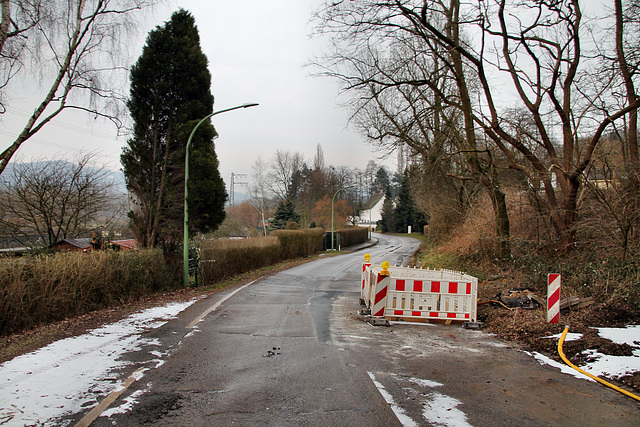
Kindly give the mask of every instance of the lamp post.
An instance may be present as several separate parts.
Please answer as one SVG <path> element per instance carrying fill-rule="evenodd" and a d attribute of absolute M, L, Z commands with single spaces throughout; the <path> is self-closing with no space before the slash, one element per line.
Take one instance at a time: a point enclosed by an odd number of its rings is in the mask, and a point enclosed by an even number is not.
<path fill-rule="evenodd" d="M 196 131 L 200 126 L 200 125 L 213 116 L 222 113 L 242 108 L 247 108 L 260 105 L 256 103 L 247 103 L 241 105 L 213 112 L 199 121 L 192 131 L 187 141 L 185 157 L 185 169 L 184 192 L 184 213 L 183 236 L 183 283 L 186 287 L 189 283 L 188 246 L 189 237 L 188 226 L 188 190 L 189 168 L 189 150 L 192 139 Z"/>
<path fill-rule="evenodd" d="M 332 198 L 332 217 L 331 238 L 331 249 L 334 250 L 334 201 L 336 196 L 340 191 L 344 190 L 355 187 L 353 186 L 347 186 L 349 187 L 345 187 L 341 188 L 335 192 Z"/>

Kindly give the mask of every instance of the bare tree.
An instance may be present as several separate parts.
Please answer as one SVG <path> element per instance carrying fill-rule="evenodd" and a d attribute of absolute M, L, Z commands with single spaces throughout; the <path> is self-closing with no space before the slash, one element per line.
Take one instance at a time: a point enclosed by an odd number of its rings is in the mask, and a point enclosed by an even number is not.
<path fill-rule="evenodd" d="M 304 163 L 304 157 L 302 153 L 296 152 L 290 152 L 282 150 L 277 150 L 269 164 L 270 168 L 267 184 L 275 196 L 279 199 L 284 200 L 291 196 L 294 177 L 303 167 Z"/>
<path fill-rule="evenodd" d="M 638 56 L 640 48 L 638 34 L 640 30 L 640 4 L 636 1 L 630 1 L 625 11 L 622 0 L 614 0 L 615 34 L 615 48 L 616 56 L 614 60 L 614 69 L 618 69 L 625 89 L 626 102 L 629 106 L 637 103 L 638 97 L 634 81 L 637 77 L 640 64 Z M 638 119 L 637 108 L 628 112 L 626 131 L 626 152 L 629 165 L 634 172 L 630 175 L 635 177 L 640 164 L 640 157 L 638 151 Z"/>
<path fill-rule="evenodd" d="M 462 171 L 450 170 L 450 174 L 461 180 L 471 180 L 482 185 L 493 203 L 498 241 L 498 256 L 505 259 L 510 256 L 510 233 L 506 197 L 500 186 L 492 153 L 478 138 L 474 117 L 475 81 L 465 73 L 465 65 L 459 52 L 445 47 L 405 10 L 411 2 L 361 2 L 357 5 L 340 2 L 327 5 L 322 15 L 321 30 L 332 32 L 336 45 L 334 53 L 322 61 L 327 74 L 343 81 L 345 90 L 355 92 L 356 98 L 353 104 L 356 122 L 366 136 L 387 149 L 405 145 L 432 163 L 443 156 L 457 157 L 466 165 Z M 443 10 L 438 22 L 449 38 L 459 44 L 465 43 L 458 22 L 462 19 L 460 7 L 451 7 Z"/>
<path fill-rule="evenodd" d="M 2 181 L 2 192 L 6 195 L 0 201 L 0 210 L 3 214 L 0 225 L 3 234 L 7 235 L 27 246 L 35 244 L 48 246 L 62 239 L 79 237 L 96 228 L 109 228 L 113 223 L 122 219 L 124 210 L 121 202 L 125 197 L 116 193 L 113 180 L 106 169 L 94 166 L 91 155 L 82 155 L 74 164 L 64 160 L 51 160 L 28 163 L 17 163 L 12 169 L 12 173 Z"/>
<path fill-rule="evenodd" d="M 7 111 L 7 94 L 14 81 L 40 81 L 45 94 L 9 147 L 0 154 L 0 175 L 4 171 L 8 163 L 22 144 L 38 132 L 64 109 L 82 110 L 94 115 L 108 118 L 119 124 L 117 109 L 124 97 L 112 80 L 121 70 L 124 77 L 127 64 L 119 64 L 120 53 L 130 41 L 130 32 L 135 29 L 134 20 L 137 12 L 157 2 L 153 0 L 75 0 L 53 1 L 42 0 L 22 1 L 1 0 L 0 5 L 0 87 L 2 97 L 0 101 L 0 114 Z M 121 84 L 123 91 L 127 84 Z"/>
<path fill-rule="evenodd" d="M 496 218 L 500 221 L 499 211 L 505 209 L 503 197 L 493 178 L 492 163 L 479 155 L 492 153 L 478 141 L 476 133 L 480 129 L 508 162 L 509 167 L 526 175 L 529 181 L 540 183 L 540 192 L 535 195 L 555 232 L 558 248 L 565 251 L 575 246 L 576 240 L 575 226 L 578 215 L 582 177 L 591 163 L 595 150 L 607 126 L 638 108 L 640 99 L 631 95 L 621 99 L 611 75 L 595 86 L 591 75 L 603 66 L 594 49 L 603 40 L 587 43 L 588 29 L 578 0 L 525 2 L 502 0 L 469 3 L 454 0 L 419 1 L 415 0 L 396 0 L 387 2 L 364 1 L 354 2 L 327 2 L 322 13 L 325 31 L 352 29 L 351 34 L 358 36 L 371 32 L 385 36 L 399 32 L 433 48 L 429 54 L 436 55 L 447 71 L 454 77 L 459 99 L 452 103 L 463 115 L 463 130 L 471 173 L 492 196 Z M 542 150 L 534 150 L 506 127 L 504 93 L 515 95 L 510 105 L 525 108 L 533 121 L 538 138 L 536 144 Z M 595 108 L 608 97 L 620 100 L 619 106 L 610 110 Z M 374 45 L 364 37 L 358 37 L 351 46 Z M 403 84 L 430 85 L 429 81 L 414 80 Z M 414 58 L 406 58 L 405 62 L 397 62 L 398 68 Z M 474 34 L 472 38 L 465 39 L 462 34 Z"/>
<path fill-rule="evenodd" d="M 266 217 L 268 209 L 267 176 L 266 178 L 267 173 L 265 164 L 259 156 L 252 166 L 252 172 L 253 184 L 249 189 L 251 196 L 251 204 L 261 216 L 261 227 L 264 235 L 266 236 L 267 232 L 266 227 Z"/>

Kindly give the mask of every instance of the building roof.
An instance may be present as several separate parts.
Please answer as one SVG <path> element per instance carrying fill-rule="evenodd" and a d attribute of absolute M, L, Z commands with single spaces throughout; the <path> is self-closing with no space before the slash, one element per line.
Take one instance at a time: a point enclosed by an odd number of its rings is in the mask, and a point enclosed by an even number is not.
<path fill-rule="evenodd" d="M 382 199 L 384 198 L 384 193 L 378 193 L 370 196 L 369 198 L 363 205 L 364 208 L 368 209 L 376 204 Z"/>
<path fill-rule="evenodd" d="M 137 241 L 134 239 L 128 239 L 124 240 L 115 240 L 111 241 L 111 243 L 119 245 L 119 246 L 127 248 L 132 250 L 136 250 L 137 248 Z"/>
<path fill-rule="evenodd" d="M 55 243 L 51 246 L 58 246 L 64 243 L 66 243 L 76 247 L 80 249 L 85 249 L 91 247 L 91 239 L 89 238 L 78 238 L 76 239 L 64 239 Z"/>

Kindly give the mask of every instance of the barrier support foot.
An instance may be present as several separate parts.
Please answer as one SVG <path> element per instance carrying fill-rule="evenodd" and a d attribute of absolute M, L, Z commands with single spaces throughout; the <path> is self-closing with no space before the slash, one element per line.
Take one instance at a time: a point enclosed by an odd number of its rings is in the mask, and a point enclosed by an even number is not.
<path fill-rule="evenodd" d="M 482 322 L 465 322 L 464 321 L 463 326 L 465 329 L 474 329 L 478 330 L 482 329 Z"/>
<path fill-rule="evenodd" d="M 366 318 L 365 316 L 365 321 L 373 326 L 390 326 L 390 324 L 388 320 L 384 318 L 379 317 L 367 316 Z"/>

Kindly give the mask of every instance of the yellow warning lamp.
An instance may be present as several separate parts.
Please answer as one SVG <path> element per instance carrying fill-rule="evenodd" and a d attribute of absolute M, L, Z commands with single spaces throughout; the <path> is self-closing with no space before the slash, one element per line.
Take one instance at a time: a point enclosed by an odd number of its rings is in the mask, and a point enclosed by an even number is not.
<path fill-rule="evenodd" d="M 380 273 L 381 276 L 389 276 L 390 274 L 388 270 L 389 266 L 390 268 L 390 263 L 387 261 L 385 261 L 381 263 L 381 266 L 383 270 Z"/>

